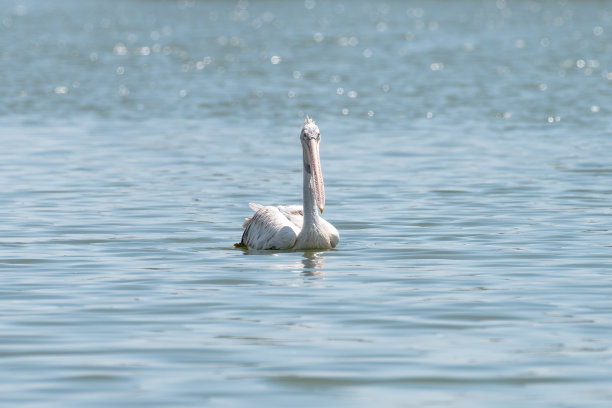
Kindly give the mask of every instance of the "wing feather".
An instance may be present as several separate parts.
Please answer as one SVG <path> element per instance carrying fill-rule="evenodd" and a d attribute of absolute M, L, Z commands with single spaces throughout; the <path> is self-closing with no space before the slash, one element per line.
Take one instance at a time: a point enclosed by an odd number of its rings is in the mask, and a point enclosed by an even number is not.
<path fill-rule="evenodd" d="M 246 246 L 251 249 L 263 250 L 274 249 L 278 250 L 283 249 L 288 249 L 294 246 L 298 234 L 300 230 L 295 223 L 286 216 L 278 207 L 270 206 L 263 206 L 251 203 L 250 206 L 256 211 L 252 218 L 244 223 L 245 228 L 240 245 Z"/>
<path fill-rule="evenodd" d="M 296 205 L 289 205 L 287 206 L 277 206 L 278 209 L 284 216 L 301 230 L 303 226 L 303 211 L 302 206 Z"/>
<path fill-rule="evenodd" d="M 254 211 L 256 212 L 265 206 L 255 203 L 249 203 L 249 207 Z"/>

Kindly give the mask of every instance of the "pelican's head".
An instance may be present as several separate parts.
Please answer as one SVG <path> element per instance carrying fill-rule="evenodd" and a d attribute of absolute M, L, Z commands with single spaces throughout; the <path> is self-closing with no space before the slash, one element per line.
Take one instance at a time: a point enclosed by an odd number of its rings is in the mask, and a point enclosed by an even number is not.
<path fill-rule="evenodd" d="M 325 194 L 319 154 L 320 133 L 319 129 L 312 119 L 307 116 L 301 130 L 300 138 L 303 150 L 303 163 L 305 172 L 309 177 L 311 185 L 314 191 L 316 203 L 322 213 L 325 205 Z"/>

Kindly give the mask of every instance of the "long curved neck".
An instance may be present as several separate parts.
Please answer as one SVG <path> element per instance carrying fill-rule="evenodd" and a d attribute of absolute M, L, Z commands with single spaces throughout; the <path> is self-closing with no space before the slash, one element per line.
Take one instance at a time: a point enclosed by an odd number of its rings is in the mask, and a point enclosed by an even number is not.
<path fill-rule="evenodd" d="M 303 205 L 304 219 L 303 228 L 305 229 L 318 223 L 319 217 L 316 202 L 315 190 L 313 184 L 313 177 L 306 158 L 304 158 L 303 177 Z"/>

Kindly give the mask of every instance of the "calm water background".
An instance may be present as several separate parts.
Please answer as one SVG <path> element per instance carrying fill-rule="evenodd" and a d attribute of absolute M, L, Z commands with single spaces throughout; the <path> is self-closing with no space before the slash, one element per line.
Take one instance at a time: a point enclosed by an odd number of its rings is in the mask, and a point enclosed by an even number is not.
<path fill-rule="evenodd" d="M 612 402 L 612 125 L 612 5 L 603 1 L 301 1 L 1 1 L 0 8 L 0 401 L 2 405 L 28 407 L 182 406 L 489 407 L 609 407 Z M 257 254 L 234 249 L 250 201 L 275 205 L 301 202 L 299 129 L 306 113 L 314 117 L 322 131 L 322 163 L 327 189 L 326 217 L 340 230 L 341 242 L 335 251 Z"/>

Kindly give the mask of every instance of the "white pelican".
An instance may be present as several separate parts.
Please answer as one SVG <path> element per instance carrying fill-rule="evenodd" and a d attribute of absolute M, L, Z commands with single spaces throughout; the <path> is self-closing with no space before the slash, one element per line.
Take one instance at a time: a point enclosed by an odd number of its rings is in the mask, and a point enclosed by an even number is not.
<path fill-rule="evenodd" d="M 307 116 L 301 130 L 300 138 L 303 154 L 303 206 L 294 205 L 288 206 L 264 206 L 252 203 L 248 204 L 256 213 L 250 218 L 246 218 L 243 225 L 244 231 L 241 242 L 234 246 L 238 247 L 260 250 L 315 249 L 327 249 L 334 248 L 339 240 L 339 234 L 336 228 L 319 215 L 317 207 L 322 213 L 325 205 L 325 193 L 319 155 L 320 132 L 313 120 Z"/>

